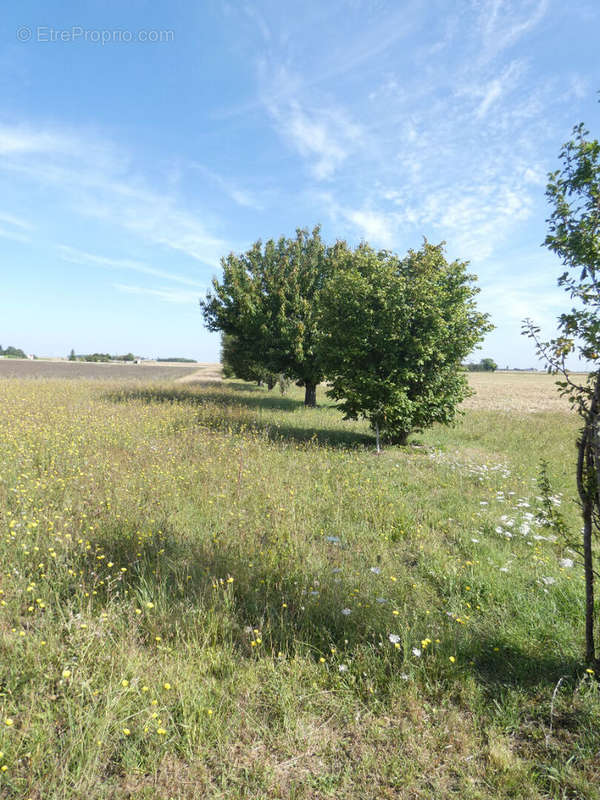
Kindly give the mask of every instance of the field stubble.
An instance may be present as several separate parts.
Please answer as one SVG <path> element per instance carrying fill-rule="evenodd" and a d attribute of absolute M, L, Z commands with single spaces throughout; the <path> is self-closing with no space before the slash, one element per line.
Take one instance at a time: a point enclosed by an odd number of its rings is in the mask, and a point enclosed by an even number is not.
<path fill-rule="evenodd" d="M 599 781 L 600 703 L 597 684 L 581 662 L 583 585 L 578 558 L 543 522 L 536 480 L 540 458 L 547 459 L 556 503 L 576 536 L 579 528 L 573 481 L 577 418 L 553 401 L 553 382 L 546 375 L 472 376 L 480 395 L 470 400 L 460 425 L 415 436 L 409 448 L 388 447 L 378 459 L 367 426 L 343 421 L 331 403 L 305 410 L 295 387 L 288 397 L 232 382 L 199 385 L 0 380 L 4 416 L 0 436 L 0 649 L 0 796 L 8 798 L 429 798 L 597 798 Z"/>

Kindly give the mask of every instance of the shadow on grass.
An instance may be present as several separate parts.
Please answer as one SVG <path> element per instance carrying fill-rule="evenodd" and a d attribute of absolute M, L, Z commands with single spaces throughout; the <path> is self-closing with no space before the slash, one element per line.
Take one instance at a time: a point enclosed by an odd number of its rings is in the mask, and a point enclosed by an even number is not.
<path fill-rule="evenodd" d="M 519 687 L 525 689 L 538 687 L 542 684 L 555 686 L 561 677 L 567 679 L 576 677 L 581 671 L 581 661 L 555 651 L 549 651 L 543 654 L 529 652 L 523 647 L 518 647 L 507 641 L 503 641 L 501 631 L 497 636 L 478 639 L 475 646 L 457 645 L 456 650 L 458 663 L 468 664 L 472 673 L 480 683 L 487 687 L 491 697 L 498 697 L 498 687 Z"/>
<path fill-rule="evenodd" d="M 214 635 L 231 642 L 242 655 L 255 655 L 250 641 L 255 638 L 254 630 L 261 631 L 265 648 L 276 654 L 282 651 L 292 655 L 299 651 L 313 653 L 317 658 L 334 646 L 343 650 L 344 643 L 364 641 L 366 635 L 373 641 L 368 615 L 355 614 L 351 619 L 341 614 L 351 587 L 342 580 L 317 590 L 318 585 L 325 583 L 323 573 L 309 571 L 303 561 L 294 561 L 284 549 L 266 556 L 263 550 L 249 557 L 243 553 L 240 543 L 230 544 L 218 540 L 191 545 L 177 541 L 176 532 L 167 525 L 162 525 L 162 533 L 140 540 L 138 525 L 121 522 L 104 528 L 94 540 L 94 548 L 81 557 L 80 568 L 98 603 L 103 607 L 115 600 L 136 597 L 140 607 L 151 601 L 158 624 L 163 616 L 165 623 L 164 640 L 168 638 L 173 622 L 177 621 L 178 634 L 197 636 L 198 617 L 190 614 L 190 609 L 213 614 L 223 625 Z M 106 563 L 113 564 L 113 579 L 106 579 Z"/>
<path fill-rule="evenodd" d="M 213 430 L 235 432 L 251 430 L 259 432 L 272 441 L 293 441 L 303 443 L 311 442 L 337 448 L 373 447 L 373 437 L 367 433 L 341 428 L 322 428 L 304 427 L 300 424 L 293 424 L 294 416 L 290 414 L 290 422 L 262 419 L 261 411 L 283 411 L 292 412 L 304 409 L 303 401 L 268 393 L 264 389 L 241 383 L 228 383 L 224 389 L 222 384 L 203 384 L 201 389 L 157 388 L 130 388 L 109 392 L 103 396 L 111 402 L 120 403 L 135 401 L 150 404 L 185 404 L 197 409 L 199 423 Z M 304 417 L 302 421 L 311 422 Z"/>
<path fill-rule="evenodd" d="M 330 660 L 334 650 L 338 660 L 358 664 L 377 686 L 380 697 L 389 694 L 393 680 L 410 665 L 430 671 L 424 656 L 422 663 L 410 655 L 414 636 L 408 632 L 404 638 L 404 658 L 387 640 L 390 613 L 367 597 L 355 596 L 350 615 L 342 613 L 356 586 L 352 573 L 310 570 L 302 559 L 294 558 L 288 550 L 246 553 L 240 542 L 229 544 L 220 540 L 191 545 L 177 540 L 177 532 L 163 524 L 161 533 L 139 542 L 139 526 L 122 522 L 104 528 L 95 542 L 96 548 L 81 557 L 80 569 L 86 585 L 93 589 L 100 609 L 115 601 L 135 599 L 141 609 L 152 602 L 152 613 L 136 619 L 137 635 L 151 648 L 158 634 L 166 645 L 173 636 L 205 646 L 232 646 L 239 658 L 297 656 Z M 454 640 L 448 653 L 453 653 L 462 673 L 470 674 L 484 689 L 490 703 L 495 703 L 507 689 L 519 689 L 533 699 L 555 686 L 561 677 L 574 685 L 582 675 L 582 662 L 549 647 L 543 655 L 503 639 L 501 630 L 492 637 Z M 445 682 L 447 655 L 441 650 L 430 674 Z M 405 619 L 398 618 L 396 630 L 416 628 L 405 607 Z M 114 562 L 113 579 L 105 579 L 107 561 Z"/>
<path fill-rule="evenodd" d="M 274 390 L 267 394 L 265 389 L 245 383 L 229 382 L 227 384 L 203 382 L 202 384 L 186 388 L 156 388 L 148 387 L 123 389 L 108 393 L 106 397 L 114 402 L 139 401 L 150 404 L 155 403 L 182 403 L 194 406 L 200 406 L 210 403 L 226 407 L 244 407 L 256 410 L 272 410 L 293 411 L 303 407 L 303 401 L 282 396 Z M 236 394 L 229 393 L 227 389 L 233 390 Z"/>

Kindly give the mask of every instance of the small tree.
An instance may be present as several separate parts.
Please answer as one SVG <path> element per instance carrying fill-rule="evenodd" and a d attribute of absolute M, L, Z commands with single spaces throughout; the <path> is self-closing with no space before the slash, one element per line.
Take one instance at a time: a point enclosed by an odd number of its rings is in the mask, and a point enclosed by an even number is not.
<path fill-rule="evenodd" d="M 342 258 L 343 267 L 335 273 L 323 291 L 321 352 L 330 386 L 329 395 L 339 401 L 346 418 L 366 417 L 375 431 L 379 453 L 381 432 L 400 444 L 406 444 L 409 432 L 429 427 L 435 422 L 450 423 L 457 415 L 457 406 L 470 392 L 461 362 L 492 327 L 487 316 L 476 311 L 474 298 L 479 290 L 473 285 L 474 277 L 466 272 L 466 262 L 446 262 L 442 245 L 431 245 L 426 240 L 420 250 L 410 250 L 404 259 L 386 251 L 377 252 L 364 244 Z"/>
<path fill-rule="evenodd" d="M 598 667 L 600 662 L 596 657 L 594 630 L 595 626 L 593 533 L 600 531 L 600 368 L 598 364 L 600 345 L 600 147 L 598 140 L 590 140 L 588 132 L 582 123 L 574 128 L 572 139 L 564 144 L 559 156 L 562 168 L 550 174 L 546 193 L 553 210 L 547 222 L 549 231 L 543 244 L 560 257 L 566 269 L 558 279 L 558 284 L 566 290 L 575 304 L 570 311 L 561 314 L 558 321 L 559 335 L 550 341 L 541 341 L 539 328 L 529 319 L 524 322 L 524 333 L 534 340 L 538 353 L 546 362 L 552 372 L 563 377 L 557 383 L 562 394 L 566 395 L 580 416 L 582 425 L 577 445 L 578 454 L 576 475 L 583 520 L 582 552 L 586 587 L 585 634 L 586 660 Z M 566 367 L 566 359 L 572 353 L 589 362 L 592 368 L 586 381 L 577 381 Z"/>

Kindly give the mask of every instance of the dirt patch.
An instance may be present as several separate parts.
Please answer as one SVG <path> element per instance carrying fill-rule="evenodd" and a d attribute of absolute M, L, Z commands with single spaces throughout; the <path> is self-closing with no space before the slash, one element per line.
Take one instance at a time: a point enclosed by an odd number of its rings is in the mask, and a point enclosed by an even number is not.
<path fill-rule="evenodd" d="M 205 364 L 196 365 L 197 369 L 194 372 L 177 378 L 175 382 L 180 383 L 205 383 L 220 382 L 223 380 L 222 373 L 222 368 L 221 364 L 212 364 L 209 363 Z"/>

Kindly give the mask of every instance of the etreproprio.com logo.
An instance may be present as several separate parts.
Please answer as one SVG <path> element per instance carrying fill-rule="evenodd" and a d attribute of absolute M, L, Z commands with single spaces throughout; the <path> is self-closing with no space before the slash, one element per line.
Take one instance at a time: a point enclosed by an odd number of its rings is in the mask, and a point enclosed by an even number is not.
<path fill-rule="evenodd" d="M 16 37 L 19 42 L 60 43 L 80 42 L 104 45 L 111 44 L 144 43 L 165 43 L 174 41 L 174 30 L 144 29 L 140 30 L 118 29 L 96 29 L 73 26 L 66 28 L 57 28 L 50 26 L 20 26 L 16 31 Z"/>

